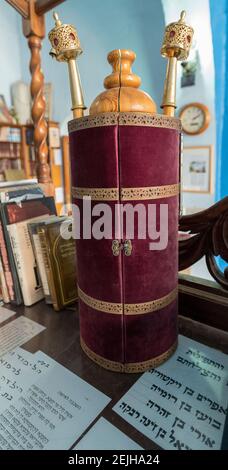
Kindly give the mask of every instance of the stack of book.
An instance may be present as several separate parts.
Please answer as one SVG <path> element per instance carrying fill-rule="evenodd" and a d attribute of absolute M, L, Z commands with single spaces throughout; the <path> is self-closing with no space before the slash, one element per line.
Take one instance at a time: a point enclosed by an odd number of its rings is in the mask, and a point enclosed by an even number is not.
<path fill-rule="evenodd" d="M 64 231 L 71 231 L 72 220 L 68 217 L 57 217 L 54 198 L 45 196 L 40 186 L 32 180 L 26 180 L 26 182 L 6 183 L 0 183 L 0 293 L 2 302 L 30 306 L 44 298 L 48 304 L 53 304 L 54 309 L 58 311 L 72 304 L 77 300 L 75 246 L 74 239 L 64 236 Z"/>

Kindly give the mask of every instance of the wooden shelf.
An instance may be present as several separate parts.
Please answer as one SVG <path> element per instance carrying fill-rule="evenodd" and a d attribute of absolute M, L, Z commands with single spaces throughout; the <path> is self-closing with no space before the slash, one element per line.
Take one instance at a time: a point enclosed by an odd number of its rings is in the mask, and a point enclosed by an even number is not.
<path fill-rule="evenodd" d="M 6 127 L 15 128 L 19 128 L 20 130 L 21 126 L 22 125 L 10 123 L 6 123 L 0 122 L 0 127 Z"/>

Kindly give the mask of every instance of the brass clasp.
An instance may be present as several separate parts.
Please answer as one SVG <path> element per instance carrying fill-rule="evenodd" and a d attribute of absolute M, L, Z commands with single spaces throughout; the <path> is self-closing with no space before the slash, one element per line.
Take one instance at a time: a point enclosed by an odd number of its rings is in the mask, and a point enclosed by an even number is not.
<path fill-rule="evenodd" d="M 127 256 L 131 256 L 132 250 L 132 244 L 131 240 L 125 240 L 123 247 L 124 253 Z"/>
<path fill-rule="evenodd" d="M 117 240 L 113 240 L 112 245 L 112 251 L 114 256 L 119 256 L 120 252 L 122 248 L 121 242 Z"/>
<path fill-rule="evenodd" d="M 132 244 L 131 240 L 125 240 L 124 244 L 117 240 L 113 240 L 112 245 L 112 251 L 114 256 L 119 256 L 119 255 L 122 249 L 123 250 L 125 255 L 128 256 L 130 256 L 132 252 Z"/>

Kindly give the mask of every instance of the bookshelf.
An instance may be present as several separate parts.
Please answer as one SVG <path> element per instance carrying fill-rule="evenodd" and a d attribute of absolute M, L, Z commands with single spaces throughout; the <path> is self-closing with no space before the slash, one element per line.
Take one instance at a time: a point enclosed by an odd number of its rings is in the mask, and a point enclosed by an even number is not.
<path fill-rule="evenodd" d="M 19 125 L 8 123 L 0 123 L 0 181 L 22 179 L 28 179 L 37 177 L 37 164 L 35 151 L 34 132 L 34 128 L 32 124 L 26 125 Z M 59 123 L 52 121 L 47 122 L 48 132 L 48 161 L 51 174 L 51 178 L 54 188 L 54 194 L 58 215 L 62 208 L 63 204 L 71 202 L 70 189 L 70 171 L 69 148 L 69 140 L 67 136 L 60 138 L 60 132 Z M 10 170 L 12 173 L 12 177 L 9 176 Z"/>
<path fill-rule="evenodd" d="M 47 139 L 48 149 L 48 163 L 50 168 L 51 178 L 53 184 L 55 201 L 58 215 L 60 213 L 62 208 L 65 203 L 70 202 L 70 173 L 69 150 L 69 138 L 66 136 L 61 139 L 59 123 L 54 121 L 47 121 L 48 135 Z M 34 138 L 34 130 L 33 125 L 25 125 L 26 139 L 26 145 L 24 149 L 26 155 L 24 159 L 26 162 L 28 169 L 29 177 L 33 178 L 33 177 L 37 176 L 36 169 L 35 147 Z"/>
<path fill-rule="evenodd" d="M 59 215 L 63 206 L 66 202 L 65 197 L 65 173 L 63 169 L 64 165 L 64 159 L 66 155 L 66 151 L 64 152 L 65 148 L 62 148 L 60 134 L 59 123 L 52 121 L 48 121 L 48 138 L 49 160 L 49 165 L 51 173 L 51 177 L 54 187 L 54 194 L 57 212 Z"/>
<path fill-rule="evenodd" d="M 23 177 L 23 171 L 24 173 L 24 178 L 30 178 L 29 169 L 25 147 L 26 149 L 26 139 L 25 132 L 22 126 L 14 124 L 8 123 L 0 123 L 0 181 L 4 181 L 7 177 L 8 170 L 15 170 L 15 174 L 14 179 L 17 179 L 17 173 L 21 180 Z"/>

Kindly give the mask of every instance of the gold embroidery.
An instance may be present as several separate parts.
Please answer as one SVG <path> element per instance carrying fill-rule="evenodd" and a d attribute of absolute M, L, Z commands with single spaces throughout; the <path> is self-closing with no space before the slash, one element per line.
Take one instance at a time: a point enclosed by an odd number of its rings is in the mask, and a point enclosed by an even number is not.
<path fill-rule="evenodd" d="M 162 198 L 166 198 L 178 195 L 179 194 L 180 186 L 179 184 L 174 184 L 172 185 L 161 186 L 153 187 L 131 188 L 122 188 L 121 191 L 121 199 L 124 200 L 149 200 Z"/>
<path fill-rule="evenodd" d="M 180 119 L 163 115 L 157 114 L 153 114 L 136 112 L 132 112 L 128 113 L 119 113 L 119 126 L 137 126 L 154 127 L 172 129 L 181 132 L 182 128 Z"/>
<path fill-rule="evenodd" d="M 73 197 L 80 199 L 81 199 L 85 196 L 89 196 L 93 200 L 97 200 L 102 201 L 100 200 L 113 201 L 118 201 L 119 197 L 119 192 L 118 188 L 80 188 L 72 187 L 72 193 Z"/>
<path fill-rule="evenodd" d="M 82 291 L 78 285 L 78 293 L 79 297 L 85 304 L 94 309 L 106 313 L 125 315 L 137 315 L 151 313 L 156 311 L 162 309 L 170 304 L 176 299 L 178 291 L 177 288 L 172 291 L 167 295 L 159 299 L 153 300 L 149 302 L 133 304 L 112 303 L 100 300 L 94 298 L 89 296 Z"/>
<path fill-rule="evenodd" d="M 104 113 L 96 115 L 88 116 L 72 120 L 68 123 L 68 129 L 69 133 L 79 130 L 90 128 L 108 126 L 118 125 L 118 113 L 112 112 L 110 113 Z"/>
<path fill-rule="evenodd" d="M 121 201 L 138 200 L 152 200 L 171 197 L 175 196 L 179 194 L 180 184 L 172 184 L 174 185 L 158 186 L 152 187 L 130 188 L 121 188 Z M 119 201 L 119 193 L 118 188 L 80 188 L 72 187 L 72 193 L 73 197 L 81 199 L 85 196 L 89 196 L 92 200 Z"/>
<path fill-rule="evenodd" d="M 81 336 L 80 340 L 81 346 L 86 355 L 97 364 L 106 369 L 117 372 L 130 373 L 140 373 L 145 371 L 151 368 L 156 368 L 168 359 L 175 351 L 177 347 L 177 341 L 173 344 L 174 345 L 161 355 L 151 359 L 143 362 L 133 363 L 128 363 L 124 364 L 122 363 L 109 360 L 93 352 L 85 343 Z"/>
<path fill-rule="evenodd" d="M 69 133 L 79 130 L 90 128 L 108 126 L 118 125 L 123 126 L 137 126 L 154 127 L 170 129 L 176 130 L 180 133 L 182 128 L 180 119 L 163 115 L 158 114 L 142 113 L 138 112 L 121 113 L 111 112 L 109 113 L 104 113 L 98 114 L 94 116 L 87 116 L 77 119 L 72 120 L 68 123 L 68 127 Z"/>
<path fill-rule="evenodd" d="M 82 291 L 78 285 L 78 293 L 79 297 L 85 304 L 94 309 L 100 311 L 107 313 L 116 314 L 123 314 L 123 304 L 121 303 L 112 303 L 100 300 L 94 298 L 89 296 Z"/>
<path fill-rule="evenodd" d="M 164 308 L 173 302 L 176 298 L 178 293 L 178 289 L 177 288 L 172 291 L 172 292 L 165 296 L 159 299 L 148 302 L 135 304 L 124 304 L 124 314 L 127 315 L 135 315 L 151 313 L 159 310 Z"/>

